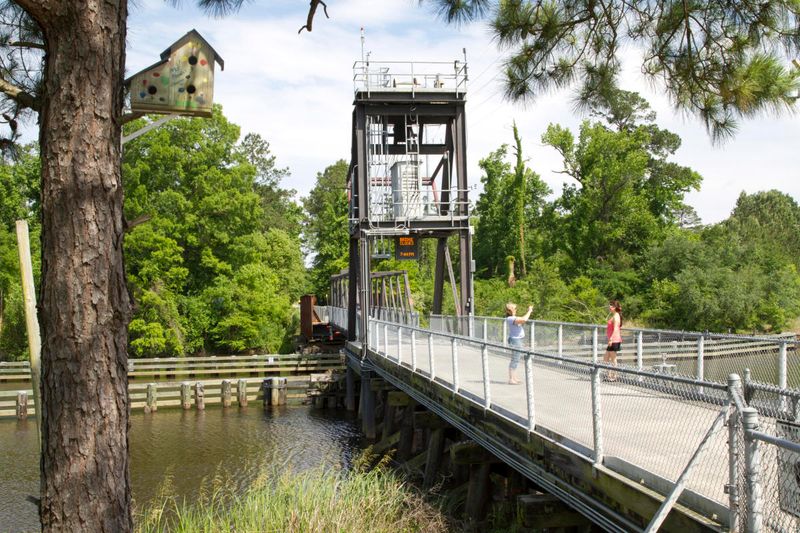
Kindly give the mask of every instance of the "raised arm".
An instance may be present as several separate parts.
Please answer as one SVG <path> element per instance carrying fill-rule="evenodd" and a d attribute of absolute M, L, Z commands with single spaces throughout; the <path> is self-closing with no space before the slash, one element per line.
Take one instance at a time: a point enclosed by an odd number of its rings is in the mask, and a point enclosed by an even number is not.
<path fill-rule="evenodd" d="M 515 321 L 514 319 L 515 324 L 520 325 L 524 324 L 529 318 L 531 314 L 532 310 L 532 306 L 530 304 L 525 315 L 523 315 L 519 317 L 515 317 Z"/>

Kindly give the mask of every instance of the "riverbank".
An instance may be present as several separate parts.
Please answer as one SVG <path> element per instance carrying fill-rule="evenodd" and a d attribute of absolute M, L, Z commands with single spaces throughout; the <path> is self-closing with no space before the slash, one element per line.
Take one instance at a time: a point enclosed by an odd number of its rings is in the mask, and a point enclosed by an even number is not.
<path fill-rule="evenodd" d="M 373 459 L 366 453 L 348 470 L 321 466 L 298 473 L 275 464 L 265 468 L 244 492 L 238 493 L 222 480 L 214 480 L 204 487 L 206 496 L 192 503 L 168 495 L 136 514 L 136 533 L 236 531 L 279 531 L 283 532 L 346 531 L 351 533 L 408 532 L 445 532 L 451 530 L 445 517 L 435 505 L 425 499 L 419 491 L 405 482 L 382 461 L 376 467 L 368 468 Z M 169 494 L 168 484 L 163 493 Z"/>
<path fill-rule="evenodd" d="M 259 403 L 246 408 L 230 408 L 208 407 L 205 411 L 166 409 L 150 414 L 132 413 L 130 439 L 132 495 L 137 508 L 147 508 L 159 502 L 165 479 L 170 479 L 170 495 L 191 503 L 208 496 L 206 487 L 212 486 L 215 480 L 223 480 L 235 491 L 244 492 L 258 477 L 264 466 L 274 464 L 298 473 L 319 467 L 347 471 L 361 452 L 361 438 L 353 417 L 340 411 L 297 406 L 263 408 Z M 37 447 L 35 422 L 30 418 L 26 421 L 0 420 L 0 532 L 11 533 L 38 531 L 38 518 L 35 506 L 26 497 L 39 494 L 39 456 Z"/>

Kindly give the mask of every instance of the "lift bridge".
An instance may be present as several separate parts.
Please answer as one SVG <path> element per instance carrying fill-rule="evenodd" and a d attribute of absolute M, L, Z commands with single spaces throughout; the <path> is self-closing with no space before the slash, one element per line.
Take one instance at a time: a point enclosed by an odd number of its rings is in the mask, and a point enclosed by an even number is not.
<path fill-rule="evenodd" d="M 355 381 L 360 375 L 364 432 L 375 438 L 374 397 L 369 380 L 380 379 L 396 387 L 483 447 L 493 455 L 607 531 L 693 531 L 800 532 L 800 354 L 795 337 L 750 337 L 624 328 L 619 366 L 610 367 L 599 360 L 604 332 L 599 325 L 530 321 L 526 327 L 526 347 L 508 347 L 505 319 L 475 316 L 473 307 L 471 241 L 466 160 L 465 114 L 467 67 L 463 60 L 450 63 L 355 63 L 352 159 L 349 172 L 350 208 L 350 264 L 347 272 L 333 278 L 329 307 L 318 310 L 348 336 L 347 408 L 354 409 Z M 422 318 L 416 315 L 403 272 L 371 273 L 372 259 L 393 251 L 399 259 L 415 259 L 419 239 L 437 239 L 433 315 Z M 446 269 L 450 278 L 456 310 L 455 316 L 441 316 Z M 522 385 L 507 384 L 508 363 L 515 350 L 521 358 Z M 458 236 L 457 280 L 448 253 L 447 238 Z"/>

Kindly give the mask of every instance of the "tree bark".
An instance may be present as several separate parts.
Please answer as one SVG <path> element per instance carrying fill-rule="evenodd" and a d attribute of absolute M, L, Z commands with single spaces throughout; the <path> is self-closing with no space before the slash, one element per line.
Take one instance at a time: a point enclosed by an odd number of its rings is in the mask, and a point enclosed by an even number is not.
<path fill-rule="evenodd" d="M 123 0 L 18 0 L 40 25 L 45 35 L 46 54 L 40 123 L 42 171 L 42 278 L 40 305 L 42 337 L 42 396 L 43 410 L 40 514 L 43 531 L 129 532 L 132 528 L 128 466 L 127 327 L 130 315 L 130 300 L 125 281 L 123 263 L 123 199 L 120 171 L 120 143 L 127 2 Z"/>

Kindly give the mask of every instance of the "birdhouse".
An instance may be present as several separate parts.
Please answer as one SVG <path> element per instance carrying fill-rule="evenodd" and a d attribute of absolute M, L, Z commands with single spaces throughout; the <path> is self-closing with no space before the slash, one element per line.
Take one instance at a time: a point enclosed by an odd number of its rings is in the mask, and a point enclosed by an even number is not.
<path fill-rule="evenodd" d="M 214 67 L 215 63 L 220 63 L 220 69 L 224 70 L 224 61 L 201 35 L 194 28 L 162 52 L 160 61 L 128 78 L 125 82 L 130 91 L 131 110 L 135 113 L 150 113 L 177 114 L 207 117 L 211 116 L 213 100 Z"/>

